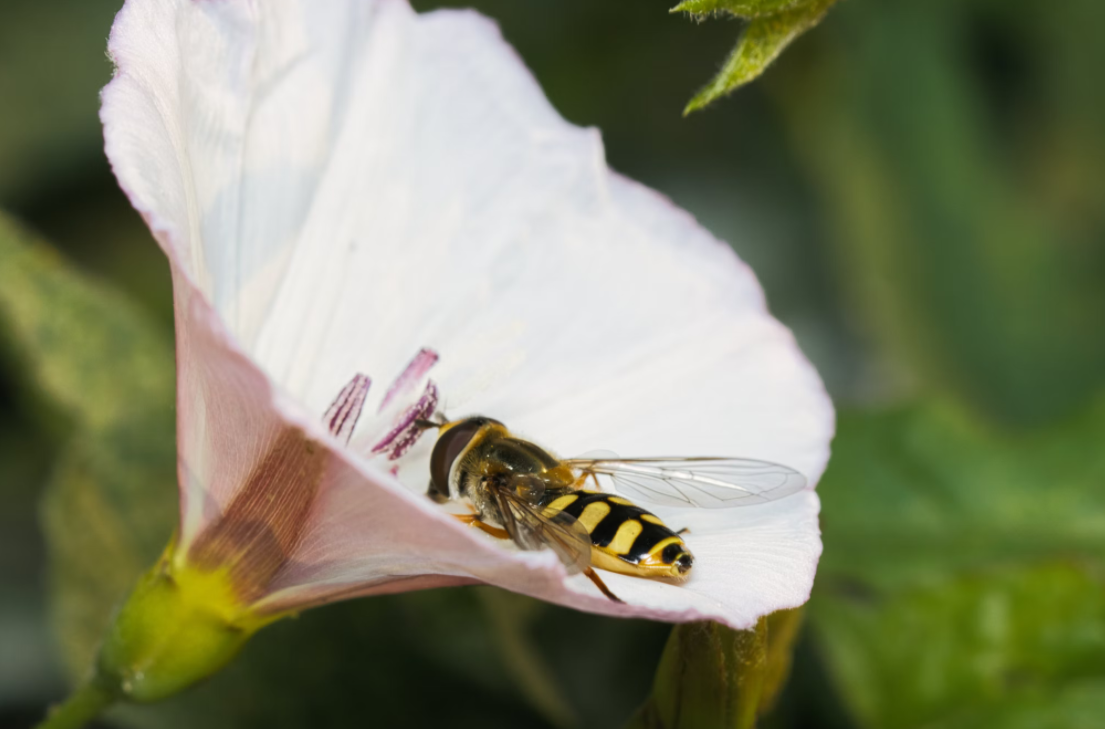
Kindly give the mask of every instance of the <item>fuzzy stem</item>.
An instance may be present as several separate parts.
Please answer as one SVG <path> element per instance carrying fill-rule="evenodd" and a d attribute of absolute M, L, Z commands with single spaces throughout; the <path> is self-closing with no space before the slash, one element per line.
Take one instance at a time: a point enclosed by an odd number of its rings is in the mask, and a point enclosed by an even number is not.
<path fill-rule="evenodd" d="M 51 708 L 46 718 L 35 729 L 78 729 L 95 718 L 115 701 L 115 696 L 110 692 L 93 680 L 80 687 L 61 704 Z"/>

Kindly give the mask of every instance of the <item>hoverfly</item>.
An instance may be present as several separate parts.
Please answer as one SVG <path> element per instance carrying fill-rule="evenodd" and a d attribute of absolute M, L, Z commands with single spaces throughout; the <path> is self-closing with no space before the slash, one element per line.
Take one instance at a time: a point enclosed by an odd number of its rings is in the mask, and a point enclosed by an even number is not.
<path fill-rule="evenodd" d="M 695 559 L 679 533 L 670 529 L 660 518 L 624 497 L 662 506 L 705 508 L 722 508 L 774 501 L 804 489 L 806 478 L 791 468 L 767 462 L 732 458 L 636 458 L 594 457 L 559 459 L 541 447 L 511 434 L 502 422 L 486 417 L 474 416 L 452 421 L 419 421 L 419 427 L 440 429 L 431 457 L 428 495 L 440 504 L 450 500 L 468 504 L 473 513 L 456 517 L 498 538 L 511 540 L 523 550 L 550 549 L 554 551 L 571 574 L 582 572 L 610 599 L 621 603 L 596 574 L 593 567 L 633 576 L 681 582 L 688 577 Z M 583 488 L 590 477 L 598 488 L 598 475 L 610 476 L 618 493 Z"/>

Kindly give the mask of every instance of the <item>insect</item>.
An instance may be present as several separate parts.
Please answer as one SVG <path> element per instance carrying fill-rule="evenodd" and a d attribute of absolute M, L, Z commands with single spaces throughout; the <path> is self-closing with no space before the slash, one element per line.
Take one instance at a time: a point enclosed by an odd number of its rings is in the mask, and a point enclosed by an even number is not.
<path fill-rule="evenodd" d="M 727 458 L 622 458 L 602 456 L 560 460 L 541 447 L 512 434 L 503 423 L 487 417 L 475 416 L 452 421 L 419 421 L 419 427 L 440 430 L 431 455 L 429 497 L 440 503 L 451 500 L 468 504 L 473 512 L 456 517 L 500 539 L 509 539 L 525 550 L 548 548 L 555 552 L 571 573 L 583 572 L 609 599 L 620 602 L 592 568 L 634 576 L 682 583 L 688 577 L 695 560 L 681 536 L 655 515 L 626 498 L 662 506 L 720 508 L 773 501 L 800 491 L 807 485 L 803 475 L 785 466 L 756 460 Z M 600 474 L 612 478 L 617 494 L 598 490 Z M 596 490 L 584 488 L 588 479 L 593 479 Z"/>

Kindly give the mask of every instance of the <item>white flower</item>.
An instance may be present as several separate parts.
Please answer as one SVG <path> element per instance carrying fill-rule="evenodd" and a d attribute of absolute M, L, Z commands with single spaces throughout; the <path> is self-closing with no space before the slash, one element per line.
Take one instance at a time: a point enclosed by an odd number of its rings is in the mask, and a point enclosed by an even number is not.
<path fill-rule="evenodd" d="M 768 314 L 757 280 L 736 255 L 663 197 L 608 170 L 598 132 L 574 127 L 560 118 L 492 23 L 470 11 L 417 15 L 401 0 L 128 0 L 112 31 L 109 49 L 118 71 L 102 97 L 107 152 L 121 185 L 169 255 L 176 307 L 181 520 L 172 563 L 232 572 L 239 597 L 262 615 L 348 597 L 481 581 L 587 611 L 671 620 L 714 619 L 738 628 L 808 598 L 821 548 L 814 485 L 827 461 L 834 414 L 820 381 L 786 329 Z M 425 497 L 431 434 L 393 461 L 374 450 L 404 410 L 435 389 L 445 413 L 489 415 L 564 457 L 604 448 L 625 456 L 732 455 L 783 463 L 806 474 L 811 489 L 764 506 L 664 514 L 675 529 L 685 526 L 696 561 L 691 579 L 681 586 L 603 572 L 605 581 L 627 604 L 612 603 L 581 575 L 569 577 L 552 552 L 524 552 L 459 523 Z M 348 383 L 339 420 L 365 403 L 356 431 L 328 432 L 322 418 Z M 385 405 L 385 393 L 413 361 Z"/>

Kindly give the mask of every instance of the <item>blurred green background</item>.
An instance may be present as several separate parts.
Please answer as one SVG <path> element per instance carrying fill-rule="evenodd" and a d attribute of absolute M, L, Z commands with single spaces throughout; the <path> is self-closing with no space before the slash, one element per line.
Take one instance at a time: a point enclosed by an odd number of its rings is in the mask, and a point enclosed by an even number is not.
<path fill-rule="evenodd" d="M 1105 7 L 1097 0 L 844 0 L 757 82 L 701 113 L 682 118 L 682 106 L 722 62 L 741 26 L 732 20 L 691 23 L 657 0 L 488 0 L 472 3 L 496 19 L 568 120 L 602 128 L 611 166 L 666 193 L 735 247 L 760 275 L 774 313 L 792 328 L 827 382 L 841 413 L 833 461 L 821 487 L 825 554 L 795 653 L 792 679 L 764 727 L 1105 727 L 1105 112 Z M 102 153 L 97 92 L 111 75 L 104 44 L 118 0 L 1 0 L 0 16 L 0 207 L 63 254 L 21 254 L 22 231 L 0 220 L 0 727 L 27 726 L 65 692 L 67 677 L 85 661 L 109 606 L 166 542 L 174 512 L 169 278 L 164 259 L 116 186 Z M 118 709 L 102 725 L 139 727 L 520 726 L 618 727 L 645 698 L 669 627 L 582 615 L 480 587 L 377 599 L 324 608 L 264 630 L 228 672 L 161 707 Z M 96 398 L 124 403 L 135 375 L 128 368 L 148 368 L 144 401 L 100 423 Z M 101 334 L 125 345 L 105 355 L 85 345 Z"/>

